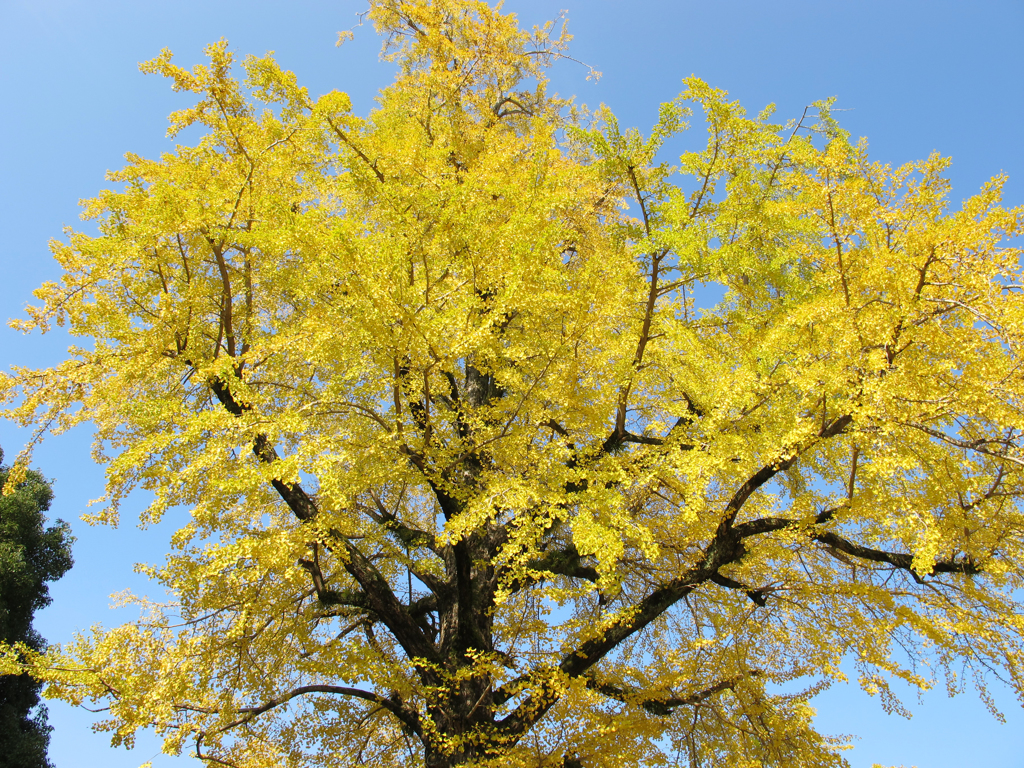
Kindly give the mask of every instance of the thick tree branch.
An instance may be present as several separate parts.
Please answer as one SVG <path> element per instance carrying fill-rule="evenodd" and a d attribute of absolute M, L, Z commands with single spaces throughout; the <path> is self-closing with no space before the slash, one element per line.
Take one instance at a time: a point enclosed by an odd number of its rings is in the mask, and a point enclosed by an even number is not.
<path fill-rule="evenodd" d="M 549 574 L 594 582 L 598 581 L 599 575 L 596 568 L 582 564 L 582 559 L 574 544 L 570 543 L 565 547 L 551 551 L 528 562 L 527 567 L 532 573 L 514 580 L 507 585 L 510 592 L 515 593 L 545 578 L 545 574 Z"/>
<path fill-rule="evenodd" d="M 233 721 L 219 728 L 217 732 L 224 732 L 238 726 L 249 722 L 259 715 L 285 704 L 297 697 L 316 693 L 342 695 L 366 700 L 390 712 L 412 731 L 422 738 L 423 733 L 418 714 L 407 707 L 397 693 L 388 698 L 373 692 L 351 687 L 330 685 L 308 685 L 296 688 L 286 693 L 271 699 L 257 706 L 241 708 L 237 711 L 244 716 Z"/>
<path fill-rule="evenodd" d="M 594 582 L 598 580 L 599 574 L 594 567 L 582 564 L 580 555 L 574 544 L 569 544 L 565 548 L 550 552 L 529 564 L 531 569 L 542 572 L 547 572 L 557 575 Z"/>
<path fill-rule="evenodd" d="M 810 535 L 811 539 L 825 545 L 825 551 L 835 557 L 837 553 L 863 560 L 887 564 L 899 569 L 909 571 L 917 580 L 924 576 L 913 568 L 914 555 L 907 553 L 899 553 L 862 546 L 831 531 L 817 531 L 812 528 Z M 796 530 L 807 525 L 806 521 L 787 518 L 770 517 L 751 521 L 734 526 L 732 530 L 733 534 L 741 539 L 757 535 L 788 529 Z M 981 574 L 981 567 L 969 556 L 936 561 L 931 568 L 931 573 L 961 573 L 969 575 Z M 837 512 L 847 505 L 842 505 L 822 511 L 815 518 L 812 525 L 819 526 L 831 521 Z"/>
<path fill-rule="evenodd" d="M 773 517 L 765 517 L 732 526 L 732 533 L 741 539 L 753 536 L 789 528 L 797 528 L 806 523 L 802 521 L 789 518 Z M 813 525 L 821 525 L 833 519 L 835 514 L 846 507 L 846 502 L 838 506 L 821 511 L 813 520 Z"/>
<path fill-rule="evenodd" d="M 720 526 L 731 527 L 736 516 L 747 500 L 760 488 L 780 472 L 787 470 L 794 465 L 797 459 L 821 439 L 826 439 L 841 434 L 853 420 L 851 415 L 843 415 L 825 424 L 814 438 L 781 454 L 777 460 L 764 466 L 740 486 L 728 503 L 725 516 Z"/>
<path fill-rule="evenodd" d="M 626 612 L 599 636 L 588 640 L 562 658 L 557 670 L 571 678 L 581 676 L 620 643 L 644 628 L 699 585 L 716 579 L 728 581 L 717 572 L 723 567 L 740 561 L 746 553 L 742 539 L 732 527 L 736 515 L 750 496 L 779 472 L 789 468 L 800 455 L 819 440 L 841 434 L 852 421 L 852 416 L 840 416 L 825 424 L 815 438 L 774 463 L 763 467 L 740 487 L 727 505 L 724 518 L 706 549 L 700 563 L 680 576 L 662 585 Z M 498 724 L 511 738 L 516 738 L 534 724 L 557 701 L 558 696 L 543 685 Z M 513 688 L 523 681 L 515 681 L 496 693 L 495 702 L 503 702 L 511 698 Z M 754 525 L 746 529 L 746 535 L 753 535 Z"/>
<path fill-rule="evenodd" d="M 622 641 L 640 631 L 701 584 L 710 580 L 722 566 L 741 560 L 746 551 L 742 544 L 729 529 L 720 529 L 704 552 L 702 561 L 682 575 L 661 586 L 622 614 L 621 618 L 607 627 L 601 635 L 588 640 L 566 654 L 558 666 L 558 671 L 571 679 L 582 676 Z M 498 724 L 508 737 L 515 739 L 522 735 L 557 702 L 559 695 L 542 677 L 539 688 L 527 698 Z M 519 679 L 505 686 L 495 693 L 495 703 L 499 704 L 509 700 L 525 680 Z"/>
<path fill-rule="evenodd" d="M 377 511 L 361 505 L 362 510 L 376 523 L 392 533 L 405 546 L 412 548 L 425 547 L 436 554 L 441 555 L 434 535 L 409 525 L 401 521 L 395 512 L 388 509 L 377 495 L 371 491 L 370 494 Z"/>
<path fill-rule="evenodd" d="M 834 555 L 835 551 L 863 560 L 888 564 L 896 568 L 910 572 L 919 581 L 925 574 L 919 573 L 913 566 L 914 555 L 906 553 L 892 552 L 861 546 L 846 539 L 833 532 L 821 532 L 811 536 L 814 540 L 826 545 L 826 552 Z M 932 573 L 961 573 L 973 576 L 981 573 L 981 569 L 969 555 L 964 557 L 937 561 L 931 567 Z"/>
<path fill-rule="evenodd" d="M 438 661 L 437 651 L 405 607 L 394 594 L 389 584 L 372 563 L 353 543 L 336 532 L 331 531 L 331 542 L 341 545 L 345 569 L 359 585 L 366 599 L 366 607 L 378 615 L 412 661 L 420 658 L 432 664 Z M 304 522 L 314 519 L 318 512 L 315 502 L 298 483 L 290 483 L 274 478 L 270 482 L 298 519 Z M 237 401 L 224 381 L 215 377 L 210 383 L 211 389 L 226 410 L 239 418 L 249 407 Z M 264 433 L 258 433 L 253 440 L 253 452 L 262 463 L 271 465 L 278 460 L 277 453 Z M 426 672 L 424 667 L 420 672 L 433 680 L 435 674 Z"/>
<path fill-rule="evenodd" d="M 710 579 L 711 583 L 730 589 L 739 590 L 743 591 L 750 600 L 760 607 L 764 607 L 767 604 L 766 593 L 765 589 L 755 589 L 720 574 L 715 574 Z"/>
<path fill-rule="evenodd" d="M 653 715 L 664 717 L 672 714 L 673 710 L 679 707 L 696 705 L 725 690 L 731 690 L 742 681 L 763 674 L 758 670 L 754 670 L 719 682 L 706 689 L 683 697 L 667 696 L 662 698 L 651 696 L 650 693 L 641 689 L 598 682 L 594 677 L 587 678 L 587 687 L 617 701 L 634 704 L 640 706 Z"/>

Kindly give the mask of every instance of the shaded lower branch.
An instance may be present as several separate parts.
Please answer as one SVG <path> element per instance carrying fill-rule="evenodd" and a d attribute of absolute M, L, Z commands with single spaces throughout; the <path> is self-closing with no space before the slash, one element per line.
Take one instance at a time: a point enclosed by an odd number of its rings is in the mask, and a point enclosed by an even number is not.
<path fill-rule="evenodd" d="M 929 574 L 920 572 L 913 567 L 914 556 L 907 553 L 891 552 L 862 546 L 852 542 L 832 532 L 823 532 L 812 535 L 813 539 L 826 545 L 826 551 L 831 555 L 834 550 L 863 560 L 888 564 L 896 568 L 908 571 L 918 580 Z M 969 555 L 964 557 L 937 561 L 931 567 L 931 573 L 961 573 L 969 575 L 981 574 L 981 568 Z"/>
<path fill-rule="evenodd" d="M 837 551 L 844 555 L 871 562 L 883 563 L 912 573 L 916 580 L 927 574 L 918 572 L 913 566 L 914 554 L 894 552 L 864 546 L 851 541 L 832 531 L 814 530 L 814 526 L 819 526 L 834 520 L 835 514 L 846 507 L 845 501 L 842 505 L 821 511 L 811 522 L 810 539 L 825 545 L 825 551 L 834 556 Z M 788 529 L 795 530 L 808 527 L 808 522 L 789 518 L 768 517 L 735 525 L 732 530 L 735 535 L 741 538 Z M 936 561 L 931 567 L 931 573 L 961 573 L 969 575 L 976 575 L 982 572 L 980 565 L 969 556 Z"/>
<path fill-rule="evenodd" d="M 736 590 L 742 590 L 748 598 L 760 607 L 764 607 L 767 603 L 766 594 L 766 589 L 755 589 L 720 574 L 715 574 L 710 579 L 711 582 L 723 587 Z"/>
<path fill-rule="evenodd" d="M 640 689 L 599 682 L 594 678 L 587 679 L 587 687 L 617 701 L 640 706 L 653 715 L 664 717 L 672 714 L 673 710 L 679 707 L 696 705 L 725 690 L 733 689 L 740 682 L 751 677 L 762 675 L 760 670 L 752 670 L 726 680 L 721 681 L 706 689 L 683 697 L 673 696 L 658 697 L 649 695 Z"/>
<path fill-rule="evenodd" d="M 398 694 L 394 693 L 388 698 L 373 692 L 351 687 L 330 685 L 308 685 L 296 688 L 280 696 L 271 699 L 257 706 L 241 708 L 237 711 L 244 716 L 233 721 L 219 728 L 217 732 L 221 733 L 248 722 L 263 713 L 285 704 L 295 698 L 303 695 L 317 693 L 342 695 L 362 699 L 375 704 L 391 713 L 413 732 L 422 738 L 423 732 L 417 713 L 407 708 Z"/>
<path fill-rule="evenodd" d="M 595 567 L 582 564 L 582 559 L 575 545 L 571 543 L 564 548 L 552 551 L 528 563 L 528 568 L 541 574 L 538 578 L 543 578 L 544 573 L 595 582 L 598 580 L 599 575 Z M 512 586 L 513 592 L 537 579 L 524 579 Z"/>

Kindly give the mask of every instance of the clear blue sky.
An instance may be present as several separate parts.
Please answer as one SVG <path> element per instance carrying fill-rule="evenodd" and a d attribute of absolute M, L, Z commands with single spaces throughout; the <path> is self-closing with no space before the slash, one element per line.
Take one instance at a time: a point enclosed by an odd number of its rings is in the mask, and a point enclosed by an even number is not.
<path fill-rule="evenodd" d="M 570 53 L 604 73 L 599 83 L 586 82 L 584 68 L 563 61 L 555 70 L 555 89 L 591 105 L 609 104 L 624 124 L 650 127 L 659 105 L 679 93 L 681 78 L 693 73 L 728 91 L 751 111 L 776 102 L 780 118 L 798 116 L 806 103 L 837 95 L 840 121 L 856 136 L 867 136 L 873 158 L 894 164 L 922 158 L 935 150 L 952 157 L 953 196 L 959 201 L 1000 170 L 1009 174 L 1006 202 L 1024 203 L 1024 63 L 1024 0 L 674 0 L 510 0 L 505 6 L 527 24 L 541 23 L 566 8 L 575 40 Z M 78 221 L 77 201 L 102 189 L 104 172 L 120 167 L 126 150 L 152 157 L 167 148 L 165 115 L 184 104 L 161 79 L 140 75 L 136 65 L 169 46 L 183 65 L 199 63 L 203 46 L 224 37 L 238 54 L 276 52 L 279 61 L 316 95 L 335 88 L 350 92 L 357 112 L 365 113 L 391 70 L 377 60 L 378 41 L 369 27 L 356 28 L 356 38 L 341 49 L 333 47 L 338 31 L 352 27 L 364 3 L 351 0 L 0 0 L 0 86 L 4 107 L 0 123 L 0 315 L 16 316 L 38 283 L 59 276 L 45 243 Z M 837 686 L 816 701 L 823 730 L 863 736 L 848 756 L 855 768 L 869 768 L 873 763 L 940 768 L 1024 768 L 1024 711 L 1006 690 L 993 691 L 1008 720 L 1001 726 L 969 692 L 948 701 L 942 691 L 911 700 L 912 721 L 885 715 L 877 702 L 849 686 Z M 74 630 L 123 620 L 108 609 L 109 595 L 130 586 L 142 592 L 147 585 L 131 570 L 134 562 L 160 560 L 171 526 L 141 531 L 127 518 L 120 529 L 90 528 L 76 518 L 102 490 L 102 474 L 89 457 L 89 435 L 81 431 L 52 440 L 37 451 L 35 464 L 56 482 L 54 514 L 74 523 L 76 568 L 52 589 L 54 604 L 37 617 L 37 626 L 50 641 L 66 641 Z M 147 738 L 132 752 L 110 749 L 107 736 L 90 732 L 93 715 L 51 702 L 52 758 L 57 768 L 132 768 L 152 758 L 156 768 L 184 768 L 196 762 L 159 756 L 159 742 Z M 47 365 L 60 358 L 68 340 L 58 334 L 28 338 L 0 329 L 0 365 Z M 11 460 L 26 437 L 3 422 L 0 441 Z"/>

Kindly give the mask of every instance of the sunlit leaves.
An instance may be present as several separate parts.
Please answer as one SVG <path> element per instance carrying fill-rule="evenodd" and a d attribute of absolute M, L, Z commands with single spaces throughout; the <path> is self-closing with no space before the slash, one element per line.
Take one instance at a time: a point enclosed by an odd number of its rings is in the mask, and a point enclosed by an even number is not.
<path fill-rule="evenodd" d="M 100 229 L 53 245 L 64 279 L 41 288 L 24 330 L 64 323 L 84 344 L 53 370 L 17 370 L 2 381 L 11 417 L 53 432 L 90 420 L 107 463 L 108 505 L 96 519 L 114 522 L 131 488 L 152 493 L 143 522 L 181 515 L 166 563 L 145 568 L 172 596 L 132 625 L 86 637 L 28 664 L 62 698 L 111 702 L 109 726 L 118 740 L 154 725 L 179 749 L 238 765 L 559 765 L 690 760 L 699 765 L 842 765 L 838 743 L 814 732 L 808 699 L 853 657 L 867 687 L 887 698 L 886 675 L 921 686 L 998 669 L 1020 689 L 1022 538 L 1022 315 L 1020 253 L 1004 244 L 1021 230 L 1021 211 L 1001 208 L 999 177 L 953 211 L 940 157 L 894 169 L 872 163 L 819 102 L 786 126 L 772 123 L 772 106 L 755 115 L 693 76 L 646 134 L 547 95 L 544 66 L 564 54 L 568 36 L 549 27 L 528 33 L 483 2 L 374 2 L 371 13 L 401 71 L 368 118 L 357 117 L 341 91 L 314 99 L 269 57 L 244 60 L 245 80 L 235 80 L 226 43 L 208 47 L 209 64 L 185 71 L 166 52 L 145 67 L 195 95 L 197 106 L 171 115 L 171 133 L 196 139 L 153 161 L 132 155 L 84 212 Z M 694 113 L 707 124 L 706 146 L 668 160 Z M 807 692 L 781 696 L 777 686 L 799 680 Z"/>

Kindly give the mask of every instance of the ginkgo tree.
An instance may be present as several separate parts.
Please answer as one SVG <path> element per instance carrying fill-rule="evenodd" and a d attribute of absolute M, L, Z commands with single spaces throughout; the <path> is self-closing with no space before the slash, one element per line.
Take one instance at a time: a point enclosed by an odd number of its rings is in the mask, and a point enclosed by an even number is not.
<path fill-rule="evenodd" d="M 314 99 L 269 57 L 245 59 L 240 82 L 225 42 L 208 47 L 209 64 L 184 70 L 165 52 L 142 68 L 167 77 L 196 104 L 172 115 L 170 133 L 201 137 L 153 161 L 131 154 L 109 189 L 84 205 L 99 234 L 70 233 L 51 247 L 64 277 L 37 290 L 38 305 L 15 324 L 28 332 L 62 324 L 83 342 L 53 369 L 15 369 L 1 380 L 7 416 L 44 434 L 91 422 L 107 480 L 106 506 L 93 519 L 114 524 L 131 489 L 150 492 L 142 522 L 183 516 L 165 563 L 146 568 L 174 601 L 141 603 L 142 618 L 47 650 L 7 647 L 2 669 L 30 672 L 48 683 L 47 695 L 103 709 L 114 743 L 130 743 L 138 729 L 156 728 L 170 753 L 191 751 L 212 765 L 269 766 L 843 766 L 841 741 L 815 732 L 809 699 L 853 662 L 863 685 L 896 707 L 888 682 L 984 687 L 993 677 L 1024 691 L 1022 663 L 1024 312 L 1020 252 L 1010 246 L 1024 212 L 1000 207 L 1000 177 L 952 211 L 940 156 L 894 169 L 871 162 L 819 103 L 787 125 L 773 124 L 770 108 L 755 117 L 695 77 L 646 135 L 547 93 L 546 68 L 566 53 L 567 35 L 551 26 L 522 32 L 513 16 L 473 0 L 373 0 L 370 13 L 399 72 L 368 117 L 357 117 L 340 91 Z M 706 148 L 663 162 L 694 112 L 707 124 Z M 711 287 L 725 290 L 716 305 L 694 301 Z"/>

